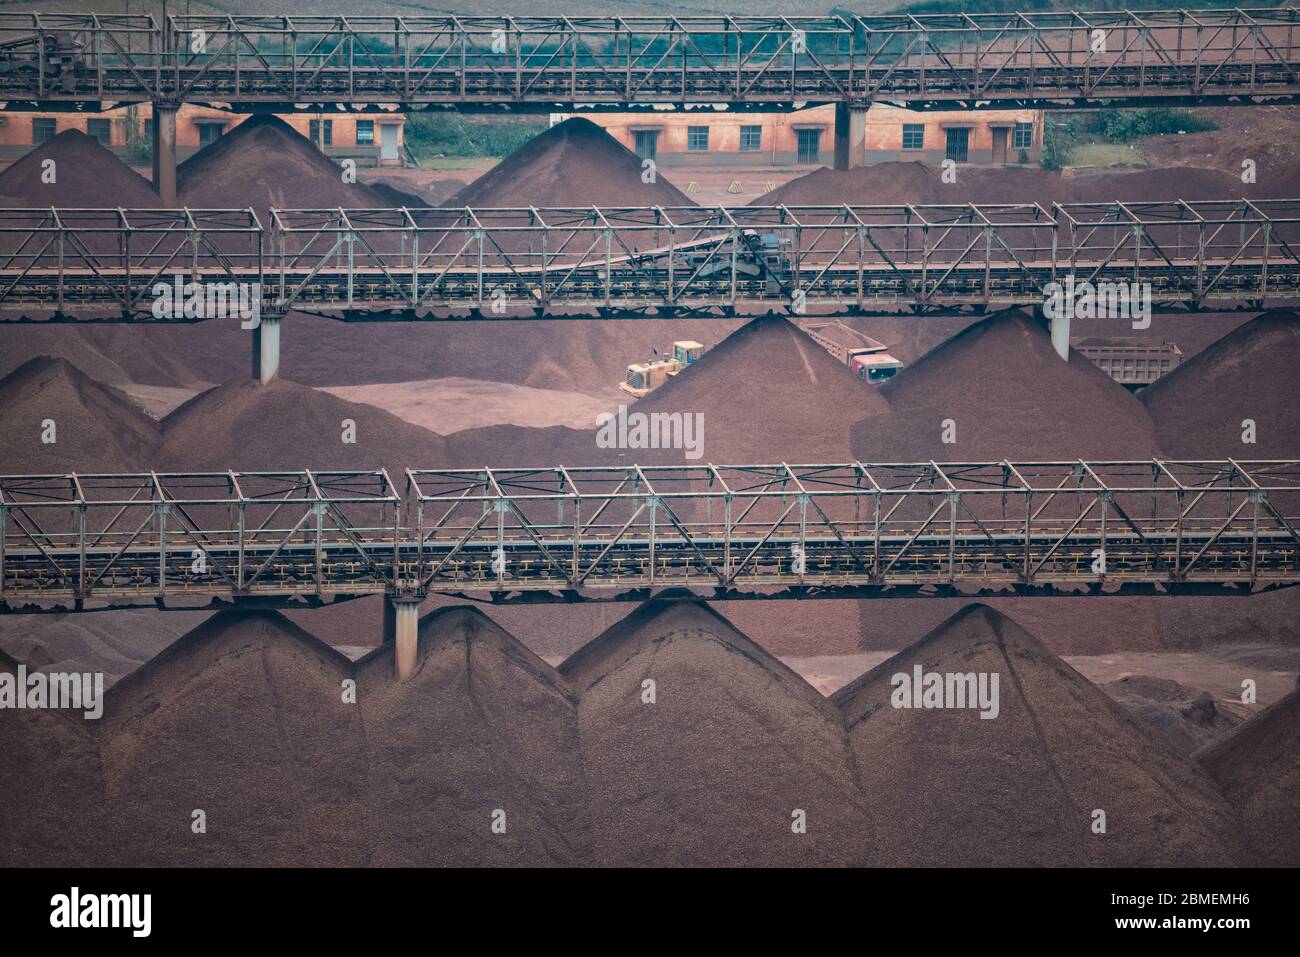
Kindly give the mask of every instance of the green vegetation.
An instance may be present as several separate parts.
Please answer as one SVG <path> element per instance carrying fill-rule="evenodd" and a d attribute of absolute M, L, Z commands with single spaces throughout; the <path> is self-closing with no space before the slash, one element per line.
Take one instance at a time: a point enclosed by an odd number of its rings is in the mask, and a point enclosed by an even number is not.
<path fill-rule="evenodd" d="M 1078 141 L 1078 122 L 1072 115 L 1060 120 L 1048 116 L 1045 120 L 1041 163 L 1044 169 L 1058 170 L 1069 164 L 1072 153 Z"/>
<path fill-rule="evenodd" d="M 440 156 L 457 157 L 496 157 L 508 155 L 548 127 L 549 121 L 545 116 L 500 118 L 496 117 L 475 117 L 444 113 L 408 113 L 404 140 L 419 160 Z"/>
<path fill-rule="evenodd" d="M 129 162 L 140 164 L 151 162 L 152 152 L 152 137 L 146 134 L 138 114 L 140 109 L 136 106 L 129 106 L 125 126 L 125 139 L 126 151 Z"/>
<path fill-rule="evenodd" d="M 1104 110 L 1094 113 L 1088 131 L 1110 142 L 1127 142 L 1140 137 L 1156 135 L 1199 132 L 1217 129 L 1217 124 L 1188 111 L 1165 108 L 1150 109 Z"/>
<path fill-rule="evenodd" d="M 1071 151 L 1070 162 L 1073 166 L 1098 168 L 1115 167 L 1149 166 L 1140 152 L 1131 145 L 1103 142 L 1077 143 Z"/>
<path fill-rule="evenodd" d="M 1096 165 L 1113 165 L 1122 154 L 1115 151 L 1114 144 L 1127 144 L 1144 137 L 1156 135 L 1199 132 L 1216 129 L 1218 125 L 1192 112 L 1166 108 L 1146 109 L 1107 109 L 1094 112 L 1047 117 L 1045 124 L 1042 163 L 1046 169 L 1059 169 L 1074 162 Z M 1127 161 L 1140 160 L 1139 156 L 1129 155 Z M 1091 149 L 1100 144 L 1107 145 L 1107 149 Z"/>

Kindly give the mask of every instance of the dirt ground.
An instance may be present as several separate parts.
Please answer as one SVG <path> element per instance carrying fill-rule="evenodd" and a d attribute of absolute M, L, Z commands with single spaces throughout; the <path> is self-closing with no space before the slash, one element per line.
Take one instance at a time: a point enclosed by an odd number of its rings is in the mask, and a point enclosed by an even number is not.
<path fill-rule="evenodd" d="M 464 377 L 448 377 L 404 382 L 318 387 L 323 391 L 343 399 L 380 408 L 408 422 L 443 435 L 465 430 L 505 424 L 536 428 L 563 426 L 576 429 L 592 429 L 597 414 L 615 407 L 623 394 L 613 385 L 601 396 L 561 389 L 546 389 Z M 142 410 L 159 420 L 205 389 L 195 389 L 130 383 L 121 388 Z"/>
<path fill-rule="evenodd" d="M 154 418 L 161 419 L 178 407 L 204 390 L 187 388 L 130 383 L 122 389 L 137 405 Z"/>
<path fill-rule="evenodd" d="M 660 166 L 660 173 L 699 204 L 734 206 L 762 203 L 761 197 L 791 180 L 810 173 L 814 167 L 748 167 L 734 168 Z"/>
<path fill-rule="evenodd" d="M 437 205 L 442 202 L 491 169 L 501 161 L 498 157 L 471 157 L 467 158 L 444 158 L 426 162 L 425 166 L 417 168 L 378 168 L 359 170 L 359 179 L 368 184 L 383 183 L 416 197 L 429 205 Z"/>
<path fill-rule="evenodd" d="M 1264 707 L 1279 700 L 1296 686 L 1297 669 L 1275 669 L 1250 666 L 1228 660 L 1219 655 L 1198 653 L 1175 653 L 1119 652 L 1097 656 L 1067 655 L 1064 660 L 1099 687 L 1132 674 L 1170 679 L 1186 686 L 1209 692 L 1220 706 L 1242 717 L 1247 717 Z M 797 657 L 782 657 L 782 661 L 825 695 L 830 695 L 858 676 L 893 656 L 896 651 L 873 651 L 850 655 Z M 1257 684 L 1258 704 L 1251 706 L 1241 704 L 1241 681 L 1252 678 Z"/>
<path fill-rule="evenodd" d="M 540 428 L 555 426 L 585 429 L 593 428 L 598 414 L 609 409 L 616 401 L 613 396 L 601 398 L 570 391 L 545 389 L 457 377 L 408 382 L 355 386 L 324 387 L 324 391 L 348 400 L 378 406 L 411 423 L 444 435 L 464 430 L 503 424 Z"/>
<path fill-rule="evenodd" d="M 698 204 L 740 206 L 756 202 L 769 191 L 811 171 L 814 167 L 745 167 L 733 169 L 712 167 L 660 166 L 660 174 Z M 441 202 L 460 188 L 487 172 L 499 162 L 495 157 L 436 160 L 439 165 L 422 168 L 365 170 L 360 178 L 367 183 L 384 182 L 431 203 Z M 456 184 L 456 189 L 448 189 L 446 184 Z M 731 192 L 734 183 L 737 191 Z"/>
<path fill-rule="evenodd" d="M 1291 178 L 1300 159 L 1300 116 L 1294 108 L 1282 106 L 1260 106 L 1247 108 L 1225 107 L 1197 109 L 1194 113 L 1217 124 L 1217 129 L 1198 133 L 1149 137 L 1139 142 L 1139 149 L 1147 164 L 1158 167 L 1191 166 L 1214 168 L 1240 175 L 1244 159 L 1255 161 L 1258 183 L 1265 184 L 1272 178 Z"/>

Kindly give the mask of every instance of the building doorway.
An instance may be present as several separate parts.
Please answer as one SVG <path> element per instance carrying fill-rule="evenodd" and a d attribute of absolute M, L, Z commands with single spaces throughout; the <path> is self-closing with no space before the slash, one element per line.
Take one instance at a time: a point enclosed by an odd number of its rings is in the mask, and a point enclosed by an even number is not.
<path fill-rule="evenodd" d="M 991 131 L 992 133 L 992 161 L 995 163 L 1005 164 L 1007 161 L 1008 138 L 1009 128 L 1005 127 L 993 127 Z"/>
<path fill-rule="evenodd" d="M 381 143 L 380 158 L 381 162 L 396 162 L 398 158 L 398 128 L 396 124 L 380 124 Z"/>
<path fill-rule="evenodd" d="M 819 162 L 821 149 L 820 142 L 822 133 L 822 129 L 797 129 L 797 164 L 815 164 Z"/>
<path fill-rule="evenodd" d="M 642 159 L 655 160 L 657 153 L 657 146 L 658 130 L 635 130 L 634 135 L 634 142 L 636 155 Z"/>
<path fill-rule="evenodd" d="M 969 128 L 963 127 L 959 128 L 950 128 L 946 130 L 946 158 L 959 163 L 965 163 L 968 159 Z"/>

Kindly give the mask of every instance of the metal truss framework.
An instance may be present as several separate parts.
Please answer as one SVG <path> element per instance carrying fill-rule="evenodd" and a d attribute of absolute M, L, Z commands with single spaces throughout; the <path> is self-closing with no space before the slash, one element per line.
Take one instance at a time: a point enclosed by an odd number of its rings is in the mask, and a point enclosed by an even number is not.
<path fill-rule="evenodd" d="M 232 315 L 210 299 L 255 290 L 264 316 L 305 310 L 351 319 L 605 315 L 756 310 L 876 312 L 902 308 L 931 313 L 1044 303 L 1045 288 L 1073 277 L 1078 296 L 1086 283 L 1147 284 L 1155 308 L 1168 310 L 1239 304 L 1254 307 L 1300 300 L 1300 200 L 1238 200 L 1066 204 L 1047 209 L 1037 204 L 849 206 L 314 210 L 272 210 L 267 230 L 253 210 L 0 210 L 0 312 L 22 317 L 49 310 L 55 320 L 188 321 Z M 160 297 L 179 304 L 188 282 L 204 302 L 188 310 L 161 308 Z"/>
<path fill-rule="evenodd" d="M 919 108 L 1172 101 L 1241 102 L 1300 94 L 1300 38 L 1296 37 L 1297 7 L 804 17 L 472 17 L 172 16 L 0 13 L 0 95 L 12 108 L 77 109 L 138 101 L 222 103 L 235 110 L 388 108 L 395 104 L 466 109 L 645 108 L 654 104 L 719 104 L 746 110 L 789 110 L 806 103 L 891 101 Z"/>
<path fill-rule="evenodd" d="M 367 594 L 384 592 L 393 579 L 400 538 L 400 495 L 383 470 L 367 472 L 285 472 L 167 473 L 0 477 L 0 599 L 6 601 L 47 595 L 60 599 L 201 595 Z M 310 580 L 299 579 L 307 567 Z"/>
<path fill-rule="evenodd" d="M 932 586 L 1004 590 L 1102 589 L 1137 584 L 1175 592 L 1186 586 L 1275 587 L 1300 581 L 1300 461 L 1142 461 L 1117 462 L 844 464 L 407 470 L 404 496 L 381 471 L 0 476 L 0 608 L 20 611 L 19 602 L 147 601 L 307 597 L 313 599 L 379 593 L 410 598 L 433 590 L 530 600 L 573 600 L 588 596 L 641 598 L 648 589 L 681 586 L 731 598 L 746 591 L 781 590 L 793 597 L 817 594 L 886 594 Z"/>
<path fill-rule="evenodd" d="M 45 209 L 0 210 L 0 308 L 44 302 L 57 316 L 77 307 L 96 306 L 109 308 L 122 317 L 151 318 L 159 283 L 174 284 L 177 278 L 208 283 L 259 282 L 264 271 L 262 226 L 253 210 Z M 161 317 L 184 321 L 183 309 L 179 316 Z"/>

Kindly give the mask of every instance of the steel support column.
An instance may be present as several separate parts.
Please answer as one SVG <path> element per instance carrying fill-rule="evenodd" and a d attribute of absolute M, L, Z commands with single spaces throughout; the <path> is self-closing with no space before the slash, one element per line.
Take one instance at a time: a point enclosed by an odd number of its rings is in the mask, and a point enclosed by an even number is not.
<path fill-rule="evenodd" d="M 153 110 L 151 151 L 153 184 L 164 207 L 174 207 L 177 201 L 176 152 L 176 122 L 177 108 L 154 103 Z"/>
<path fill-rule="evenodd" d="M 850 168 L 852 117 L 852 111 L 848 104 L 841 102 L 835 104 L 834 137 L 834 148 L 833 169 L 838 170 L 846 170 Z"/>
<path fill-rule="evenodd" d="M 252 374 L 263 386 L 278 378 L 278 370 L 280 362 L 280 316 L 262 316 L 259 323 L 252 331 Z"/>
<path fill-rule="evenodd" d="M 1054 315 L 1050 319 L 1050 333 L 1052 344 L 1055 350 L 1062 359 L 1068 361 L 1070 345 L 1071 324 L 1070 315 L 1073 305 L 1062 300 Z"/>

